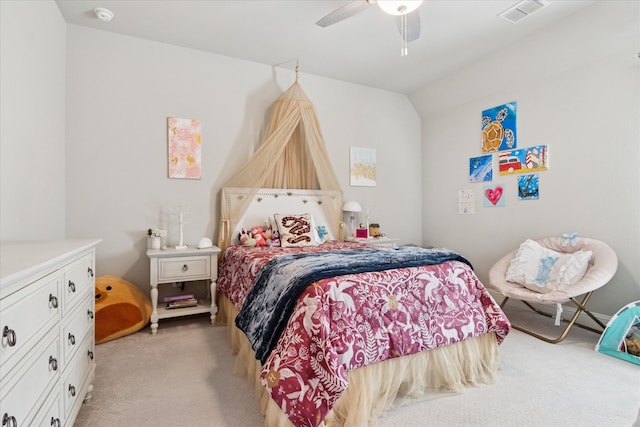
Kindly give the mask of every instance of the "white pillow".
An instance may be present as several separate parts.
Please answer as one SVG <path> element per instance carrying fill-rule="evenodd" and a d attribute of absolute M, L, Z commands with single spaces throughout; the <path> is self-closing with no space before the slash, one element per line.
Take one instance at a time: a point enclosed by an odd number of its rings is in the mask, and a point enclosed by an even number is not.
<path fill-rule="evenodd" d="M 280 236 L 281 247 L 307 246 L 315 246 L 319 244 L 316 236 L 317 232 L 314 230 L 313 221 L 311 215 L 307 213 L 303 214 L 288 215 L 286 214 L 275 214 L 274 216 Z"/>
<path fill-rule="evenodd" d="M 528 239 L 522 244 L 511 262 L 506 274 L 506 280 L 517 283 L 531 290 L 542 293 L 548 293 L 565 288 L 579 281 L 585 275 L 592 252 L 580 250 L 573 253 L 560 253 L 544 247 L 532 240 Z"/>

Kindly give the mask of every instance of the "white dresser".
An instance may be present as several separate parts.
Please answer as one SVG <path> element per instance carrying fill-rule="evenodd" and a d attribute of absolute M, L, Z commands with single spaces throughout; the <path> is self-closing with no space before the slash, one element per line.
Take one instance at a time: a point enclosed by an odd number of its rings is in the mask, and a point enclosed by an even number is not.
<path fill-rule="evenodd" d="M 95 371 L 94 348 L 95 250 L 100 239 L 77 240 L 2 242 L 0 246 L 0 330 L 2 334 L 0 348 L 0 425 L 9 427 L 34 425 L 61 426 L 72 426 L 84 399 L 90 398 Z"/>

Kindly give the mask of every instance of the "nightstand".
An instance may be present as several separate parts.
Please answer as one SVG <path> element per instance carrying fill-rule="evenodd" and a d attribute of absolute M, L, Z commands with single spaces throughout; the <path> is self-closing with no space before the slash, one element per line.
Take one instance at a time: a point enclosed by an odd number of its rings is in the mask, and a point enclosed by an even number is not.
<path fill-rule="evenodd" d="M 158 327 L 158 320 L 166 318 L 170 318 L 209 312 L 212 324 L 214 324 L 218 310 L 215 300 L 217 282 L 217 257 L 221 249 L 213 245 L 212 247 L 203 249 L 190 248 L 184 249 L 176 249 L 170 248 L 165 250 L 155 249 L 146 250 L 150 261 L 150 295 L 152 304 L 151 325 L 151 333 L 156 335 Z M 208 279 L 209 283 L 208 299 L 198 302 L 198 306 L 170 309 L 163 306 L 158 307 L 158 285 L 168 283 L 178 283 Z"/>
<path fill-rule="evenodd" d="M 399 239 L 390 238 L 385 236 L 381 237 L 373 237 L 365 238 L 349 237 L 345 238 L 345 241 L 354 242 L 385 247 L 396 247 L 400 241 Z"/>

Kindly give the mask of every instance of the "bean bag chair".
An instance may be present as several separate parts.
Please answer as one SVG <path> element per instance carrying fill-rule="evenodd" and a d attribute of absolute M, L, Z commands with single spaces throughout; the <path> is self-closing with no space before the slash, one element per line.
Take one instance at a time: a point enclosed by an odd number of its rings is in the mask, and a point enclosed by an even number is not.
<path fill-rule="evenodd" d="M 106 275 L 96 278 L 95 289 L 95 336 L 96 344 L 103 343 L 138 331 L 148 324 L 152 310 L 150 298 L 137 286 L 119 277 Z"/>

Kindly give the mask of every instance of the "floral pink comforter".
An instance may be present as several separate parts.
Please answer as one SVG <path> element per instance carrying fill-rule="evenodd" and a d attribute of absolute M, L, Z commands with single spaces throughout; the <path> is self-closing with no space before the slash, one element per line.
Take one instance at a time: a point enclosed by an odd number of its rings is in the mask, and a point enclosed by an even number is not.
<path fill-rule="evenodd" d="M 468 265 L 457 261 L 442 264 L 341 276 L 316 282 L 300 295 L 288 326 L 263 367 L 261 374 L 262 382 L 274 400 L 296 426 L 318 426 L 348 385 L 347 371 L 388 359 L 448 345 L 494 331 L 500 344 L 510 330 L 510 322 Z M 301 252 L 335 250 L 358 245 L 338 242 L 331 242 L 315 247 L 289 248 L 250 248 L 239 246 L 228 247 L 221 260 L 218 286 L 239 311 L 261 267 L 275 256 Z"/>

